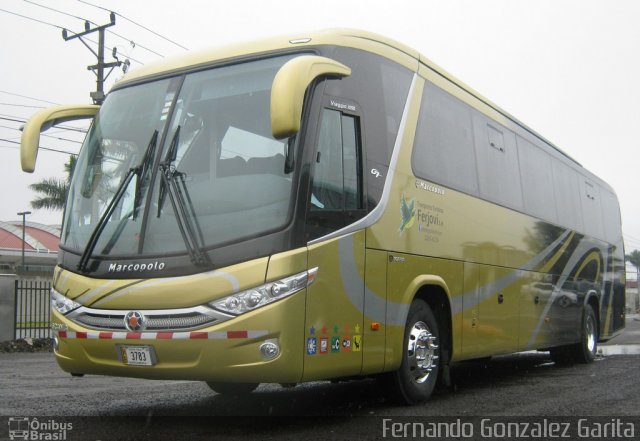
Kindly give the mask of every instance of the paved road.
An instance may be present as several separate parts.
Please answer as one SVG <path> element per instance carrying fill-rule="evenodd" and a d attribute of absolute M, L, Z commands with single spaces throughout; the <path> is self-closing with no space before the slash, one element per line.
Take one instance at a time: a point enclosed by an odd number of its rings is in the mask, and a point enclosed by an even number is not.
<path fill-rule="evenodd" d="M 276 385 L 263 385 L 248 398 L 238 399 L 216 395 L 202 383 L 178 381 L 154 381 L 93 376 L 74 378 L 60 371 L 50 353 L 22 354 L 0 354 L 0 415 L 20 417 L 107 416 L 116 418 L 104 420 L 111 429 L 95 439 L 154 439 L 171 433 L 171 439 L 183 439 L 187 429 L 190 439 L 239 439 L 246 435 L 253 439 L 349 439 L 372 439 L 371 433 L 381 434 L 382 418 L 433 418 L 439 416 L 598 416 L 634 416 L 640 423 L 640 384 L 637 371 L 640 364 L 640 321 L 630 317 L 626 332 L 603 346 L 603 355 L 592 364 L 560 367 L 551 362 L 547 353 L 527 353 L 494 358 L 489 364 L 463 363 L 453 370 L 454 388 L 436 394 L 430 402 L 416 407 L 398 407 L 385 400 L 375 379 L 336 384 L 317 382 L 286 389 Z M 133 424 L 131 438 L 117 431 Z M 96 424 L 103 420 L 89 417 L 87 424 Z M 0 437 L 5 435 L 0 425 Z M 123 417 L 141 417 L 131 420 Z M 213 430 L 215 438 L 208 436 Z"/>

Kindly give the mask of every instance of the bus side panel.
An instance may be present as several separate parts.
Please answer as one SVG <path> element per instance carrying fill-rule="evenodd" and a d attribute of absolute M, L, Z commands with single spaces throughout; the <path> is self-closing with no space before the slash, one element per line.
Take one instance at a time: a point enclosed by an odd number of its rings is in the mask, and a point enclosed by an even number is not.
<path fill-rule="evenodd" d="M 363 362 L 362 375 L 378 373 L 384 371 L 385 359 L 387 302 L 387 263 L 388 255 L 385 251 L 366 249 L 366 258 L 365 293 L 363 340 Z"/>
<path fill-rule="evenodd" d="M 519 350 L 532 350 L 547 347 L 553 344 L 553 334 L 555 329 L 559 323 L 551 319 L 550 312 L 552 309 L 555 285 L 549 282 L 553 277 L 537 272 L 526 272 L 526 283 L 523 284 L 520 295 L 520 305 L 519 312 L 520 316 L 519 335 Z"/>
<path fill-rule="evenodd" d="M 390 253 L 388 261 L 387 280 L 388 303 L 386 336 L 387 340 L 387 350 L 385 364 L 385 370 L 394 370 L 400 366 L 403 350 L 405 325 L 409 308 L 416 295 L 424 295 L 428 297 L 432 291 L 428 288 L 435 288 L 443 291 L 448 297 L 451 311 L 461 311 L 463 280 L 463 262 L 396 253 Z M 452 350 L 454 360 L 461 349 L 462 312 L 454 313 L 451 321 L 452 329 L 441 329 L 440 332 L 452 332 Z"/>
<path fill-rule="evenodd" d="M 464 277 L 463 286 L 464 292 L 462 304 L 462 312 L 463 320 L 461 342 L 461 350 L 459 356 L 464 359 L 480 358 L 484 356 L 483 347 L 478 342 L 479 308 L 478 304 L 479 282 L 479 265 L 472 263 L 464 262 Z"/>
<path fill-rule="evenodd" d="M 307 289 L 307 295 L 304 337 L 305 344 L 303 381 L 333 378 L 360 374 L 362 367 L 362 341 L 364 298 L 365 234 L 363 230 L 348 235 L 309 246 L 308 253 L 308 268 L 318 268 L 316 279 Z"/>

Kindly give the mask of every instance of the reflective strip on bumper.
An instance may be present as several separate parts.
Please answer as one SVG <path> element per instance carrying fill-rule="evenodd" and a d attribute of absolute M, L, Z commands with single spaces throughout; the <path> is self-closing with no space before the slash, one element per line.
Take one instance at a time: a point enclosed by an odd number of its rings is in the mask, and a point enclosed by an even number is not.
<path fill-rule="evenodd" d="M 216 332 L 141 332 L 80 332 L 58 331 L 57 334 L 59 338 L 70 339 L 114 339 L 137 340 L 189 340 L 196 339 L 213 340 L 236 339 L 246 339 L 259 338 L 268 335 L 269 331 L 238 331 Z"/>

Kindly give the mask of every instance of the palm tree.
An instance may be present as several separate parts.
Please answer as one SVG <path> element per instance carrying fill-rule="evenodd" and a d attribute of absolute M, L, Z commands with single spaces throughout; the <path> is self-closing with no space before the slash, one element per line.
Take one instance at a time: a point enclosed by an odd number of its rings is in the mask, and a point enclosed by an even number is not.
<path fill-rule="evenodd" d="M 66 202 L 69 187 L 77 159 L 76 155 L 71 155 L 68 162 L 64 165 L 67 176 L 66 179 L 52 178 L 46 178 L 39 182 L 30 185 L 29 188 L 40 195 L 30 202 L 32 209 L 63 210 Z"/>

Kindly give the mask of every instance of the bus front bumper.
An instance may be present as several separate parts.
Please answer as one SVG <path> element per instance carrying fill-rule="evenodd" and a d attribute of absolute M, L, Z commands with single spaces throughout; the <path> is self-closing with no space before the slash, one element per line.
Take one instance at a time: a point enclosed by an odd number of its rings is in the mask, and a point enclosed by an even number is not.
<path fill-rule="evenodd" d="M 57 312 L 52 310 L 52 325 L 55 337 L 55 354 L 58 364 L 64 371 L 74 374 L 94 374 L 155 379 L 190 380 L 226 382 L 298 382 L 302 377 L 304 342 L 304 294 L 300 293 L 284 300 L 211 327 L 188 332 L 116 332 L 95 330 L 82 327 Z"/>

